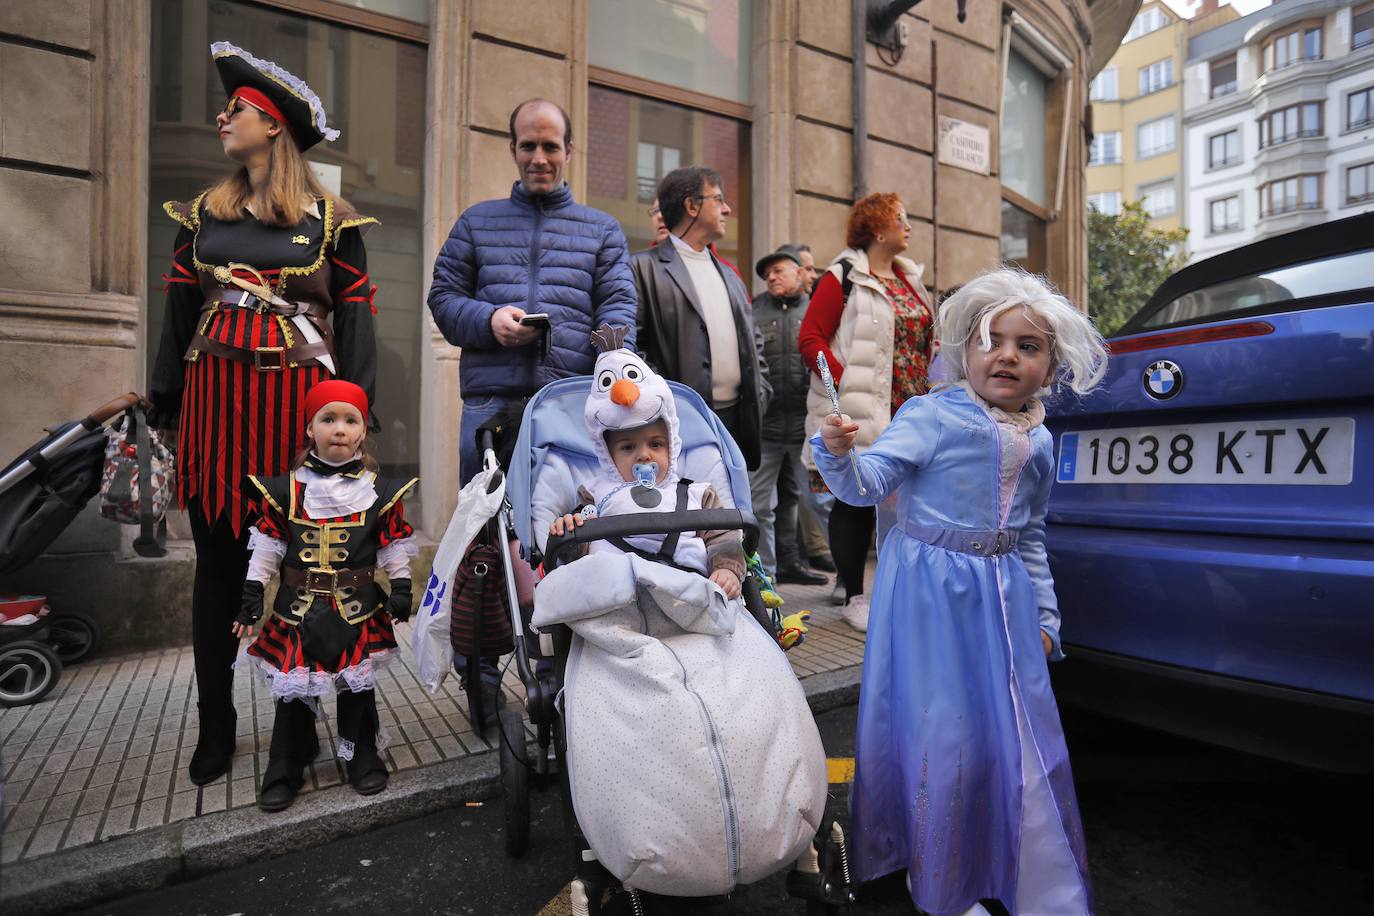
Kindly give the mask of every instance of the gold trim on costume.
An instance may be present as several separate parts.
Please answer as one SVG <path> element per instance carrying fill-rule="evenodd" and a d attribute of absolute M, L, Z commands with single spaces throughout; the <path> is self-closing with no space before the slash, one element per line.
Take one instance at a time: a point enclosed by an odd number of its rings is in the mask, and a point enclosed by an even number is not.
<path fill-rule="evenodd" d="M 190 204 L 192 214 L 188 217 L 177 208 L 183 204 L 179 201 L 167 201 L 162 204 L 165 213 L 186 228 L 194 232 L 198 231 L 199 227 L 198 208 L 201 200 L 207 192 L 203 192 Z"/>
<path fill-rule="evenodd" d="M 286 513 L 271 495 L 262 481 L 256 475 L 246 475 L 248 480 L 260 491 L 264 499 L 277 511 L 286 517 Z M 291 476 L 294 484 L 294 472 Z"/>
<path fill-rule="evenodd" d="M 336 238 L 337 232 L 346 229 L 368 224 L 375 224 L 380 225 L 380 220 L 374 217 L 366 216 L 360 216 L 356 218 L 342 220 L 336 229 Z"/>

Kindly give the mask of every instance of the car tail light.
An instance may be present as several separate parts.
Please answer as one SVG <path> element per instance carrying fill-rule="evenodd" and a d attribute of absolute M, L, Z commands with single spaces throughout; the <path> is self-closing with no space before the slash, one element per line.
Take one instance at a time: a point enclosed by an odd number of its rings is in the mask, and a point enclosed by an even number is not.
<path fill-rule="evenodd" d="M 1169 346 L 1178 346 L 1260 336 L 1273 333 L 1275 329 L 1270 323 L 1257 321 L 1224 326 L 1159 333 L 1108 342 L 1109 353 L 1118 355 Z"/>

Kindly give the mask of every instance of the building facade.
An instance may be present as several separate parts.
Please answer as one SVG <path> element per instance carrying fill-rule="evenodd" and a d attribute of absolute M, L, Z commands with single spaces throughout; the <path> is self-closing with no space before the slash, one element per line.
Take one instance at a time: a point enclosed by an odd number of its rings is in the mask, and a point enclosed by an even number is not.
<path fill-rule="evenodd" d="M 1193 258 L 1203 258 L 1261 238 L 1374 209 L 1374 3 L 1345 0 L 1285 0 L 1190 40 L 1184 88 L 1189 245 Z"/>
<path fill-rule="evenodd" d="M 1119 49 L 1094 80 L 1090 90 L 1094 132 L 1087 175 L 1088 205 L 1111 216 L 1121 212 L 1122 203 L 1139 201 L 1150 216 L 1153 227 L 1173 230 L 1183 224 L 1184 194 L 1181 124 L 1183 107 L 1182 77 L 1190 36 L 1239 17 L 1229 6 L 1204 10 L 1196 19 L 1182 19 L 1160 0 L 1148 0 L 1135 17 Z"/>
<path fill-rule="evenodd" d="M 721 170 L 735 215 L 721 252 L 749 273 L 754 259 L 785 241 L 807 241 L 822 263 L 841 249 L 860 153 L 859 190 L 896 190 L 913 218 L 912 251 L 932 290 L 949 290 L 1005 258 L 1045 273 L 1079 303 L 1086 291 L 1087 85 L 1125 33 L 1139 0 L 969 2 L 963 23 L 952 0 L 929 0 L 901 18 L 889 48 L 866 42 L 855 68 L 852 4 L 841 0 L 273 0 L 19 0 L 0 6 L 0 194 L 11 205 L 0 238 L 8 269 L 0 282 L 0 361 L 11 396 L 0 407 L 5 462 L 54 421 L 82 416 L 118 392 L 144 389 L 162 321 L 162 294 L 175 228 L 161 211 L 163 200 L 187 198 L 228 170 L 212 122 L 224 103 L 207 48 L 212 40 L 229 40 L 300 75 L 319 91 L 342 138 L 307 155 L 327 186 L 382 223 L 367 239 L 379 330 L 378 453 L 385 467 L 423 477 L 409 514 L 433 538 L 442 533 L 456 500 L 460 354 L 439 336 L 424 305 L 433 260 L 457 214 L 476 201 L 508 194 L 514 178 L 506 122 L 514 104 L 535 94 L 557 100 L 570 112 L 575 147 L 568 176 L 577 198 L 616 215 L 635 249 L 649 243 L 652 190 L 663 173 L 680 164 L 707 163 Z M 0 586 L 38 592 L 102 615 L 113 648 L 184 640 L 191 554 L 183 548 L 158 561 L 133 559 L 128 536 L 87 512 L 40 561 Z M 960 159 L 947 135 L 982 149 Z"/>

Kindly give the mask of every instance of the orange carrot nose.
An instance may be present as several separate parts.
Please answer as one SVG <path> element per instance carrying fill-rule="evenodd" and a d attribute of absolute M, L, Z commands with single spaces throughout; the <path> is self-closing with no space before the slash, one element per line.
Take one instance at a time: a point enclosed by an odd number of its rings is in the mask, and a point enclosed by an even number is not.
<path fill-rule="evenodd" d="M 610 397 L 613 402 L 619 405 L 628 407 L 634 405 L 640 396 L 640 390 L 635 383 L 626 379 L 620 379 L 613 384 L 610 390 Z"/>

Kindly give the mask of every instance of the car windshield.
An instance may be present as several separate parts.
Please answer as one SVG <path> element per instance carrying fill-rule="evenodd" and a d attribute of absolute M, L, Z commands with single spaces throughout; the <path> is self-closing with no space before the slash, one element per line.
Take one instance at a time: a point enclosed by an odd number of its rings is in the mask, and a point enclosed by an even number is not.
<path fill-rule="evenodd" d="M 1374 251 L 1362 251 L 1258 272 L 1190 292 L 1169 302 L 1139 323 L 1140 330 L 1179 324 L 1215 320 L 1237 312 L 1246 311 L 1274 304 L 1362 289 L 1374 285 Z"/>

